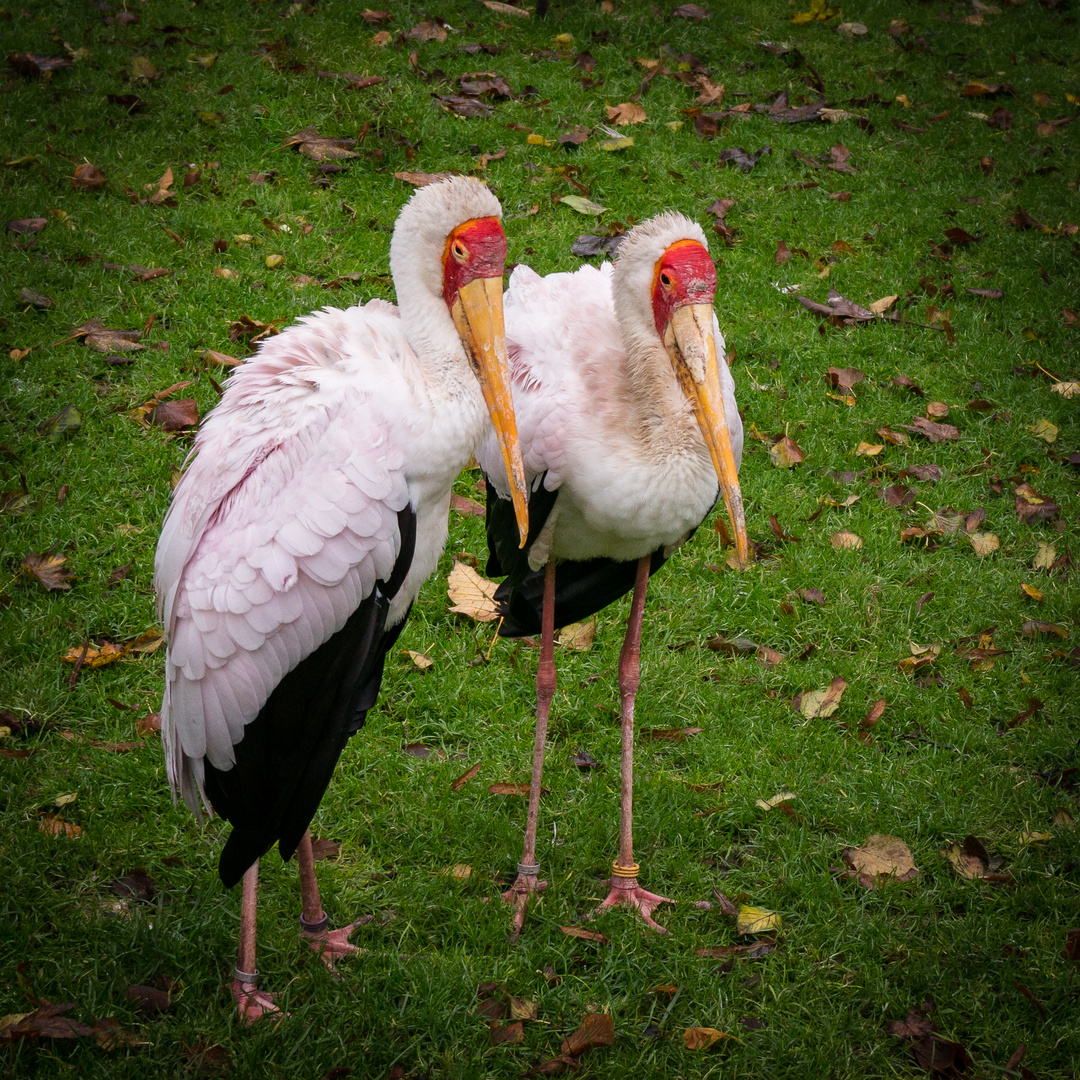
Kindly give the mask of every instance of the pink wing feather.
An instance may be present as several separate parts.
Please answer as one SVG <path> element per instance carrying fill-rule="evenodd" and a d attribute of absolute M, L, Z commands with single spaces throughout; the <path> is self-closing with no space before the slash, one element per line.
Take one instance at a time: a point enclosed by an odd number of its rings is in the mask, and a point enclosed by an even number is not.
<path fill-rule="evenodd" d="M 154 576 L 168 645 L 162 727 L 170 785 L 198 814 L 205 756 L 218 769 L 228 769 L 235 759 L 233 749 L 283 676 L 338 631 L 378 581 L 389 578 L 399 553 L 398 512 L 410 501 L 402 456 L 391 439 L 391 422 L 361 391 L 340 385 L 333 368 L 341 364 L 341 355 L 311 355 L 302 326 L 269 342 L 256 359 L 237 372 L 235 393 L 223 399 L 200 432 L 196 455 L 178 487 L 159 542 Z M 320 347 L 334 330 L 349 334 L 350 363 L 360 351 L 378 356 L 403 347 L 399 322 L 386 312 L 355 309 L 305 319 Z M 269 426 L 252 415 L 252 399 L 265 404 Z M 356 325 L 330 326 L 347 314 Z"/>

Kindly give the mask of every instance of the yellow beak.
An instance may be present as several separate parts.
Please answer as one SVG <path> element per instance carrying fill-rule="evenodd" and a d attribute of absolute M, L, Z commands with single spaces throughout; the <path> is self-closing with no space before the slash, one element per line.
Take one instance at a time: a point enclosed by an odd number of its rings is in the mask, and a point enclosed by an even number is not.
<path fill-rule="evenodd" d="M 511 490 L 521 547 L 525 546 L 528 534 L 528 505 L 527 490 L 512 400 L 502 303 L 503 286 L 501 277 L 477 278 L 460 288 L 451 308 L 451 314 L 481 388 L 498 440 Z"/>
<path fill-rule="evenodd" d="M 692 405 L 715 468 L 734 536 L 739 562 L 745 567 L 750 561 L 750 547 L 746 528 L 743 504 L 723 397 L 713 326 L 713 310 L 711 304 L 687 304 L 676 309 L 668 325 L 664 338 L 677 377 L 685 395 Z"/>

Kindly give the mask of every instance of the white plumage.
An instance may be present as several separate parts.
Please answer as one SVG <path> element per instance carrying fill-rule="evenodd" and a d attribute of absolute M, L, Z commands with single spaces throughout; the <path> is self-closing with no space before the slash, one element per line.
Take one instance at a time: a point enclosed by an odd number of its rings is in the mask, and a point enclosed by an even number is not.
<path fill-rule="evenodd" d="M 170 786 L 198 814 L 201 799 L 234 824 L 219 867 L 226 885 L 238 880 L 276 840 L 287 859 L 299 843 L 307 930 L 321 918 L 306 830 L 347 737 L 359 727 L 378 690 L 384 655 L 445 544 L 451 485 L 492 421 L 500 432 L 504 467 L 515 475 L 524 536 L 524 489 L 512 413 L 501 306 L 505 243 L 498 200 L 476 179 L 457 178 L 420 190 L 400 213 L 391 244 L 391 265 L 399 307 L 378 300 L 344 310 L 324 308 L 263 343 L 254 359 L 234 371 L 218 404 L 203 424 L 159 538 L 154 580 L 168 645 L 162 730 Z M 246 877 L 241 955 L 233 994 L 249 1020 L 273 1003 L 254 989 L 254 876 L 249 901 Z M 329 958 L 352 949 L 323 926 L 313 940 Z"/>
<path fill-rule="evenodd" d="M 744 438 L 719 326 L 712 309 L 716 277 L 702 229 L 683 215 L 668 213 L 636 226 L 621 243 L 615 263 L 542 277 L 523 265 L 515 269 L 504 301 L 515 407 L 530 498 L 530 538 L 522 556 L 510 545 L 508 505 L 489 497 L 487 525 L 492 574 L 508 576 L 496 593 L 504 619 L 499 632 L 506 636 L 541 632 L 541 656 L 537 679 L 537 727 L 525 847 L 516 882 L 504 897 L 515 906 L 514 921 L 520 932 L 528 896 L 544 886 L 537 881 L 535 838 L 548 709 L 555 686 L 553 628 L 588 617 L 633 587 L 634 599 L 618 676 L 623 705 L 622 814 L 619 855 L 606 905 L 629 903 L 657 930 L 650 912 L 665 899 L 638 886 L 631 839 L 633 713 L 645 592 L 649 574 L 700 525 L 722 495 L 727 504 L 740 560 L 750 555 L 737 476 Z M 506 498 L 510 489 L 493 438 L 487 438 L 477 457 L 499 496 Z"/>

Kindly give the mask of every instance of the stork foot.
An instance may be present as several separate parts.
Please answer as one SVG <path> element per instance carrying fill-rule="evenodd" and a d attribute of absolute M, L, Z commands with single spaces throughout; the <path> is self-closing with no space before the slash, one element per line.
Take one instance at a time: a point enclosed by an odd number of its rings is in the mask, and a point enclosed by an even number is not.
<path fill-rule="evenodd" d="M 231 988 L 233 998 L 236 1003 L 238 1014 L 242 1022 L 248 1025 L 253 1024 L 265 1015 L 286 1016 L 276 1004 L 273 994 L 259 991 L 255 982 L 245 982 L 234 978 Z"/>
<path fill-rule="evenodd" d="M 510 904 L 513 912 L 512 921 L 514 928 L 510 941 L 516 941 L 522 932 L 528 903 L 531 895 L 544 891 L 549 886 L 547 881 L 539 881 L 536 874 L 519 873 L 510 889 L 502 894 L 503 901 Z"/>
<path fill-rule="evenodd" d="M 647 926 L 661 934 L 672 934 L 669 930 L 656 923 L 651 914 L 660 903 L 674 903 L 672 899 L 647 891 L 639 885 L 636 877 L 626 877 L 612 876 L 610 893 L 592 914 L 590 918 L 597 913 L 619 905 L 630 907 L 638 912 Z"/>
<path fill-rule="evenodd" d="M 314 926 L 307 926 L 301 919 L 301 937 L 332 972 L 337 960 L 361 953 L 360 949 L 348 941 L 349 936 L 358 926 L 371 921 L 370 917 L 361 919 L 339 929 L 331 930 L 327 927 L 325 919 Z"/>

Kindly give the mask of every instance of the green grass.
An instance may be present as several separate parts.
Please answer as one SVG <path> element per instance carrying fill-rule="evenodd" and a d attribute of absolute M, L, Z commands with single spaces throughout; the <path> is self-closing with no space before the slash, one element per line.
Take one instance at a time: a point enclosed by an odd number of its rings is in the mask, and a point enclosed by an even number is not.
<path fill-rule="evenodd" d="M 0 249 L 1 490 L 28 486 L 30 506 L 0 515 L 0 708 L 41 725 L 0 743 L 35 755 L 0 759 L 0 1015 L 29 1010 L 24 986 L 85 1022 L 115 1016 L 149 1046 L 108 1051 L 87 1040 L 4 1047 L 0 1067 L 10 1077 L 196 1076 L 192 1047 L 223 1047 L 231 1076 L 316 1077 L 344 1065 L 356 1076 L 513 1077 L 552 1054 L 588 1010 L 612 1013 L 617 1043 L 583 1057 L 584 1076 L 905 1077 L 923 1073 L 884 1025 L 931 999 L 937 1031 L 967 1047 L 977 1075 L 998 1076 L 1019 1043 L 1039 1080 L 1076 1076 L 1080 971 L 1061 956 L 1067 929 L 1080 925 L 1080 839 L 1056 811 L 1078 817 L 1075 773 L 1080 736 L 1075 668 L 1050 653 L 1078 645 L 1075 572 L 1032 569 L 1040 540 L 1076 558 L 1076 474 L 1028 430 L 1043 417 L 1058 427 L 1058 457 L 1080 447 L 1076 410 L 1042 372 L 1077 378 L 1078 239 L 1058 227 L 1077 218 L 1077 124 L 1040 137 L 1035 124 L 1076 113 L 1080 84 L 1075 15 L 1028 1 L 967 24 L 968 7 L 869 3 L 842 12 L 870 32 L 849 43 L 828 24 L 792 25 L 797 6 L 739 0 L 700 24 L 658 16 L 650 4 L 556 4 L 546 20 L 514 21 L 460 0 L 437 9 L 454 29 L 448 41 L 375 47 L 356 6 L 151 2 L 133 26 L 108 26 L 93 7 L 59 2 L 43 14 L 3 13 L 6 49 L 59 56 L 65 42 L 90 54 L 46 83 L 13 76 L 0 88 L 3 161 L 2 219 L 49 218 L 34 243 L 8 232 Z M 295 868 L 265 859 L 259 966 L 292 1015 L 278 1027 L 239 1028 L 224 984 L 233 961 L 239 901 L 213 873 L 223 830 L 170 805 L 157 737 L 124 754 L 88 743 L 135 740 L 135 723 L 161 701 L 162 654 L 71 676 L 60 656 L 90 639 L 125 640 L 153 626 L 152 563 L 157 531 L 188 444 L 136 425 L 128 413 L 160 390 L 187 379 L 203 413 L 217 400 L 204 349 L 246 354 L 227 332 L 239 316 L 286 322 L 316 307 L 387 296 L 388 230 L 410 191 L 392 172 L 465 170 L 505 146 L 483 173 L 505 206 L 510 258 L 547 273 L 577 266 L 569 245 L 596 224 L 552 200 L 573 192 L 564 168 L 623 224 L 674 207 L 711 226 L 710 203 L 731 197 L 735 247 L 716 239 L 718 302 L 746 422 L 768 437 L 787 430 L 807 454 L 794 471 L 775 469 L 762 442 L 748 440 L 742 475 L 751 534 L 769 557 L 735 575 L 707 525 L 650 584 L 639 728 L 703 727 L 684 743 L 639 742 L 635 834 L 644 883 L 679 900 L 657 914 L 674 936 L 650 936 L 622 912 L 596 919 L 610 945 L 566 938 L 604 894 L 617 828 L 618 719 L 614 674 L 628 603 L 603 612 L 592 651 L 559 653 L 539 851 L 552 885 L 514 946 L 494 896 L 519 857 L 524 801 L 487 795 L 487 784 L 528 779 L 536 650 L 492 637 L 446 611 L 444 580 L 456 553 L 484 554 L 482 522 L 455 516 L 440 573 L 424 590 L 401 642 L 436 661 L 421 674 L 401 652 L 389 660 L 381 701 L 343 757 L 313 829 L 341 843 L 341 857 L 318 867 L 331 919 L 376 915 L 353 939 L 367 951 L 332 980 L 297 942 Z M 873 121 L 784 125 L 754 114 L 705 142 L 685 113 L 696 92 L 667 75 L 652 80 L 629 151 L 528 145 L 523 127 L 554 142 L 567 125 L 601 123 L 604 105 L 628 101 L 662 45 L 697 55 L 729 94 L 723 103 L 813 100 L 806 65 L 823 78 L 829 102 Z M 694 950 L 739 940 L 727 919 L 692 906 L 715 888 L 784 917 L 778 952 L 727 970 Z M 498 103 L 491 118 L 462 120 L 437 108 L 407 59 L 414 47 L 425 71 L 497 70 L 524 99 Z M 823 302 L 829 286 L 862 305 L 895 292 L 908 320 L 925 323 L 927 303 L 949 310 L 955 345 L 941 331 L 888 325 L 826 328 L 773 283 Z M 833 874 L 843 851 L 879 831 L 909 843 L 922 878 L 870 892 Z M 475 989 L 490 980 L 540 1004 L 523 1046 L 490 1048 Z M 985 510 L 1001 549 L 980 560 L 960 531 L 931 552 L 899 538 L 946 507 Z M 958 441 L 889 446 L 873 461 L 852 454 L 882 426 L 910 423 L 932 399 L 949 403 Z M 971 832 L 1005 860 L 1016 884 L 998 889 L 958 879 L 939 851 Z M 353 138 L 368 124 L 358 156 L 318 187 L 314 162 L 280 146 L 300 128 Z M 66 337 L 95 315 L 111 328 L 151 328 L 126 368 Z M 70 591 L 48 593 L 19 570 L 29 550 L 63 552 L 75 576 Z M 876 495 L 904 468 L 928 462 L 944 469 L 905 512 Z M 850 684 L 834 717 L 804 720 L 790 699 L 841 676 Z M 776 668 L 702 648 L 711 635 L 743 635 L 786 655 Z M 160 1018 L 135 1015 L 124 987 L 171 978 L 176 1005 Z M 1019 479 L 1059 502 L 1057 523 L 1022 525 L 1012 507 Z M 144 866 L 159 890 L 153 903 L 118 906 L 110 881 Z M 897 672 L 911 642 L 943 645 L 933 686 Z M 953 644 L 994 624 L 994 669 L 975 673 Z M 829 365 L 865 370 L 854 408 L 826 396 Z M 825 159 L 837 140 L 849 148 L 855 174 L 808 170 L 789 151 Z M 774 148 L 749 174 L 714 165 L 721 147 Z M 74 840 L 41 832 L 39 815 L 73 792 L 62 816 L 83 830 Z M 176 206 L 134 205 L 125 189 L 144 199 L 168 166 L 176 173 Z M 735 1034 L 705 1054 L 687 1052 L 680 1035 L 694 1025 Z M 80 429 L 53 441 L 38 426 L 69 403 L 82 412 Z M 776 266 L 778 240 L 818 260 L 846 241 L 827 278 L 800 256 Z M 85 158 L 108 177 L 101 192 L 74 191 L 68 178 Z M 982 238 L 943 261 L 931 251 L 957 225 Z M 961 98 L 970 79 L 1011 83 L 1016 97 Z M 386 76 L 387 83 L 355 92 L 315 70 Z M 866 746 L 850 733 L 879 696 L 888 703 Z M 806 64 L 795 69 L 757 47 L 763 39 L 797 46 Z M 153 84 L 129 84 L 131 59 L 143 55 L 163 73 Z M 139 283 L 105 263 L 169 268 L 173 275 Z M 753 805 L 788 789 L 801 821 Z M 1063 625 L 1068 640 L 1023 635 L 1028 618 Z M 401 4 L 388 29 L 408 31 L 430 9 Z M 1007 134 L 972 116 L 1000 105 L 1015 113 Z M 834 551 L 828 537 L 846 527 L 863 538 L 861 551 Z M 597 61 L 588 87 L 568 59 L 586 48 Z M 138 93 L 147 108 L 128 116 L 106 94 Z M 1020 230 L 1006 223 L 1020 205 L 1049 230 Z M 962 408 L 973 396 L 992 400 L 1007 421 Z M 337 292 L 294 281 L 302 274 L 327 282 L 360 271 Z M 18 300 L 23 287 L 56 300 L 44 313 Z M 453 51 L 478 40 L 507 46 L 496 56 Z M 902 372 L 927 391 L 923 401 L 889 383 Z M 605 766 L 583 774 L 569 760 L 581 748 Z M 479 760 L 480 776 L 454 795 L 449 783 Z M 409 741 L 443 749 L 446 758 L 405 756 Z M 955 284 L 956 298 L 930 295 L 924 279 Z M 802 541 L 777 544 L 769 515 Z M 1003 289 L 1001 301 L 975 298 L 964 287 Z M 463 882 L 440 874 L 459 862 L 474 868 Z M 200 185 L 179 187 L 189 164 L 203 169 Z M 790 597 L 818 586 L 826 607 Z M 844 487 L 830 471 L 871 470 Z M 1032 696 L 1043 710 L 1013 728 Z M 886 31 L 901 16 L 913 30 L 897 39 Z M 848 105 L 871 92 L 893 105 Z M 850 509 L 819 507 L 858 493 Z M 458 491 L 480 497 L 468 472 Z"/>

